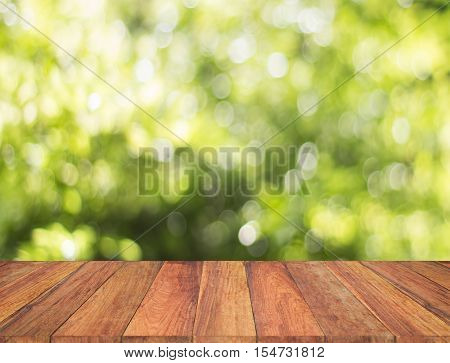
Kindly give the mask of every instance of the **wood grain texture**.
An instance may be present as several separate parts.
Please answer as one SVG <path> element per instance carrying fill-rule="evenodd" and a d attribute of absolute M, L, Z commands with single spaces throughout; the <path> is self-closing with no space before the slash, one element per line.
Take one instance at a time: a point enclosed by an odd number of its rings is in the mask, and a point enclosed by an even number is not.
<path fill-rule="evenodd" d="M 258 339 L 261 342 L 319 342 L 324 340 L 323 333 L 319 325 L 301 294 L 296 284 L 287 270 L 284 265 L 278 262 L 248 262 L 246 267 Z"/>
<path fill-rule="evenodd" d="M 397 263 L 389 262 L 381 262 L 363 262 L 363 265 L 371 269 L 389 281 L 403 292 L 428 310 L 433 312 L 448 324 L 450 323 L 450 307 L 448 303 L 450 300 L 450 295 L 448 290 L 442 286 L 415 272 L 407 267 Z"/>
<path fill-rule="evenodd" d="M 378 274 L 358 262 L 327 262 L 326 265 L 357 298 L 365 304 L 383 323 L 396 337 L 396 341 L 401 341 L 416 340 L 427 336 L 432 341 L 437 341 L 432 337 L 442 337 L 446 340 L 450 335 L 449 326 L 432 313 L 406 295 Z"/>
<path fill-rule="evenodd" d="M 402 262 L 401 264 L 420 274 L 437 283 L 444 287 L 448 290 L 450 289 L 450 269 L 447 267 L 440 264 L 436 262 L 419 262 L 413 261 L 415 262 Z"/>
<path fill-rule="evenodd" d="M 123 335 L 123 342 L 188 342 L 192 341 L 194 322 L 199 292 L 202 266 L 202 262 L 166 262 L 162 267 L 151 287 Z"/>
<path fill-rule="evenodd" d="M 57 262 L 53 263 L 46 263 L 46 265 L 32 272 L 12 281 L 0 288 L 0 322 L 2 322 L 7 318 L 25 305 L 29 303 L 57 283 L 83 265 L 83 262 Z"/>
<path fill-rule="evenodd" d="M 309 307 L 318 321 L 326 337 L 326 342 L 394 342 L 394 337 L 390 331 L 328 270 L 324 263 L 320 262 L 288 262 L 286 265 L 298 286 Z"/>
<path fill-rule="evenodd" d="M 121 337 L 155 278 L 162 264 L 161 262 L 130 262 L 121 268 L 86 301 L 52 336 L 52 342 L 121 342 Z"/>
<path fill-rule="evenodd" d="M 13 261 L 5 262 L 1 263 L 0 268 L 0 288 L 17 279 L 25 275 L 34 271 L 48 263 L 40 262 L 33 262 Z"/>
<path fill-rule="evenodd" d="M 11 341 L 15 341 L 19 342 L 24 340 L 28 341 L 31 337 L 40 342 L 49 342 L 51 334 L 77 309 L 121 266 L 122 262 L 88 262 L 82 266 L 76 271 L 61 282 L 32 302 L 28 304 L 2 323 L 0 330 L 0 335 L 6 337 Z"/>
<path fill-rule="evenodd" d="M 256 342 L 256 333 L 245 269 L 243 262 L 215 262 L 211 261 L 203 263 L 203 268 L 196 317 L 194 327 L 194 342 Z"/>
<path fill-rule="evenodd" d="M 221 342 L 254 341 L 270 342 L 305 342 L 392 341 L 393 336 L 397 342 L 450 342 L 450 329 L 442 314 L 449 314 L 448 275 L 450 271 L 443 262 L 300 262 L 283 264 L 278 262 L 165 262 L 158 273 L 161 262 L 71 262 L 29 263 L 0 261 L 0 276 L 4 282 L 0 292 L 0 342 L 73 342 L 177 342 L 204 341 Z"/>

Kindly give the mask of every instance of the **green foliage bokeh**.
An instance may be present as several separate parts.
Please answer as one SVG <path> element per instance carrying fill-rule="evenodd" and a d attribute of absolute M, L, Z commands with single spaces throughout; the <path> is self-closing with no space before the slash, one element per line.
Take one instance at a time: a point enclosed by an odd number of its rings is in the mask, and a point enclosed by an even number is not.
<path fill-rule="evenodd" d="M 270 142 L 271 144 L 299 146 L 311 142 L 318 150 L 315 172 L 308 181 L 309 194 L 245 197 L 195 198 L 164 220 L 165 216 L 184 200 L 184 196 L 137 196 L 137 166 L 140 148 L 168 143 L 175 149 L 186 145 L 0 4 L 0 259 L 45 260 L 76 259 L 336 259 L 450 259 L 450 118 L 449 114 L 450 54 L 449 9 L 441 9 L 436 15 Z M 197 149 L 203 146 L 237 145 L 242 147 L 264 141 L 442 6 L 446 1 L 308 0 L 237 1 L 201 0 L 110 1 L 102 0 L 26 0 L 6 3 L 42 32 Z M 243 227 L 256 235 L 248 246 L 238 238 Z M 269 204 L 293 223 L 288 223 L 264 203 Z"/>

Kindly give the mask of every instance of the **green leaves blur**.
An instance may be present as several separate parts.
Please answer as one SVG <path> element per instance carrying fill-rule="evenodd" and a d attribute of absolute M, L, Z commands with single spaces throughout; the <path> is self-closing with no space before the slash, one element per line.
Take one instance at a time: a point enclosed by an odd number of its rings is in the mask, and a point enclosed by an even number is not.
<path fill-rule="evenodd" d="M 137 241 L 139 235 L 166 216 L 183 199 L 179 196 L 138 197 L 136 173 L 140 147 L 169 143 L 176 149 L 185 145 L 0 5 L 0 257 L 23 259 L 104 259 L 115 257 L 125 259 L 323 259 L 339 257 L 346 259 L 449 259 L 450 158 L 449 79 L 449 11 L 447 7 L 358 76 L 270 142 L 275 144 L 300 146 L 309 141 L 318 148 L 317 166 L 308 182 L 309 195 L 260 197 L 307 232 L 300 232 L 256 200 L 240 197 L 196 198 Z M 325 0 L 243 1 L 194 0 L 150 1 L 50 0 L 43 2 L 28 0 L 8 3 L 35 26 L 195 147 L 261 143 L 441 6 L 445 1 L 341 1 Z"/>

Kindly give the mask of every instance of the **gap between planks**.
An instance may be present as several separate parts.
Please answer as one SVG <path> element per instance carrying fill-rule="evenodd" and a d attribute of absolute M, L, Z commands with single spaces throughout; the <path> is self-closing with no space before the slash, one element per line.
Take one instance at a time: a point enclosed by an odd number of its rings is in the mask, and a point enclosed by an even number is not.
<path fill-rule="evenodd" d="M 132 319 L 160 269 L 162 262 L 130 262 L 125 264 L 119 269 L 88 299 L 64 322 L 52 336 L 52 342 L 120 342 L 123 334 L 129 323 Z"/>
<path fill-rule="evenodd" d="M 396 342 L 414 342 L 418 341 L 427 342 L 435 342 L 448 341 L 450 336 L 449 326 L 433 313 L 418 303 L 386 279 L 359 262 L 338 262 L 326 262 L 327 266 L 340 281 L 381 321 L 395 336 Z"/>

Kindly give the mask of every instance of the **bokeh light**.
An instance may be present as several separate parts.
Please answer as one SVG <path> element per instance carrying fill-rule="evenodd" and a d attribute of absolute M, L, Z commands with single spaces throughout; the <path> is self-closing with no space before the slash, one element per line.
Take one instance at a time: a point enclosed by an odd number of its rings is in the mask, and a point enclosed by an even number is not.
<path fill-rule="evenodd" d="M 450 120 L 448 114 L 449 89 L 450 17 L 447 7 L 321 103 L 320 99 L 437 9 L 445 1 L 423 2 L 409 0 L 381 1 L 304 0 L 228 1 L 208 0 L 156 1 L 52 0 L 44 2 L 21 0 L 6 3 L 123 94 L 118 93 L 0 5 L 0 258 L 28 260 L 126 259 L 424 259 L 450 259 Z M 269 143 L 297 147 L 293 163 L 276 170 L 291 193 L 262 193 L 256 198 L 235 193 L 231 198 L 220 194 L 207 198 L 198 197 L 167 217 L 185 198 L 173 193 L 139 196 L 137 167 L 141 160 L 141 147 L 154 147 L 159 163 L 170 164 L 187 141 L 195 151 L 202 147 L 259 145 L 300 114 L 304 115 Z M 222 172 L 238 183 L 244 181 L 236 163 L 222 164 Z M 125 98 L 131 99 L 173 132 L 167 131 Z M 271 205 L 292 224 L 263 204 Z M 268 184 L 269 175 L 258 176 Z"/>

